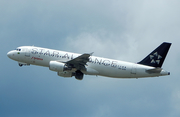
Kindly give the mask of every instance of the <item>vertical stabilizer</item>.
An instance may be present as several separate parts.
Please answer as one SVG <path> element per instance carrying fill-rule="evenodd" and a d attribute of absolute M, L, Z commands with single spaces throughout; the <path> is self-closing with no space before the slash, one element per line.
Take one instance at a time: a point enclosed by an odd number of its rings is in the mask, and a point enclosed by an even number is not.
<path fill-rule="evenodd" d="M 161 67 L 165 59 L 171 45 L 171 43 L 165 42 L 163 43 L 153 51 L 146 57 L 141 61 L 137 63 L 140 64 L 149 66 L 162 68 Z"/>

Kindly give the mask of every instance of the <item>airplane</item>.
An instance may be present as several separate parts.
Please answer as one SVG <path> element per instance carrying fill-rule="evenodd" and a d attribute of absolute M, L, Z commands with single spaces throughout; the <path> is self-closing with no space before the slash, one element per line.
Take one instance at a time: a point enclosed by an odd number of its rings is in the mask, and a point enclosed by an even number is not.
<path fill-rule="evenodd" d="M 92 75 L 109 77 L 114 78 L 137 78 L 152 77 L 156 77 L 170 75 L 170 72 L 163 70 L 162 67 L 164 61 L 171 45 L 172 44 L 168 42 L 164 42 L 143 59 L 140 62 L 134 63 L 124 61 L 116 60 L 105 58 L 100 57 L 92 56 L 93 53 L 88 53 L 80 54 L 62 51 L 45 48 L 32 46 L 21 46 L 16 48 L 18 49 L 7 52 L 7 56 L 11 59 L 17 61 L 20 67 L 23 66 L 28 65 L 36 65 L 45 67 L 49 67 L 49 70 L 57 72 L 57 75 L 63 77 L 70 77 L 75 76 L 76 79 L 81 80 L 83 79 L 84 74 L 87 75 Z"/>

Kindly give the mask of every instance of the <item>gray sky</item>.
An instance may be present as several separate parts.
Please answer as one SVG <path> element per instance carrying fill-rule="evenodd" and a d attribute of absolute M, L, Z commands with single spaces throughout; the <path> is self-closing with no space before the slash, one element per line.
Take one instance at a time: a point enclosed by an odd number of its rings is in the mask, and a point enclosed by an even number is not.
<path fill-rule="evenodd" d="M 150 117 L 180 117 L 180 86 L 179 69 L 180 51 L 179 47 L 180 39 L 180 9 L 178 0 L 135 0 L 137 1 L 128 0 L 124 1 L 120 0 L 55 0 L 52 1 L 48 0 L 0 0 L 0 36 L 1 44 L 0 48 L 2 53 L 0 58 L 1 64 L 0 69 L 1 73 L 0 82 L 0 116 L 7 117 L 37 117 L 41 116 L 46 117 L 54 117 L 58 116 L 69 117 L 78 117 L 82 116 L 89 117 L 122 117 L 127 116 Z M 35 66 L 25 67 L 20 68 L 16 62 L 11 60 L 6 56 L 7 52 L 19 46 L 26 45 L 32 45 L 61 50 L 79 53 L 94 52 L 95 56 L 105 57 L 133 62 L 137 62 L 141 60 L 164 41 L 172 42 L 172 46 L 164 63 L 163 68 L 171 72 L 170 76 L 152 78 L 138 79 L 116 79 L 97 76 L 85 76 L 83 80 L 79 81 L 74 78 L 64 78 L 57 76 L 56 72 L 51 71 L 47 68 Z"/>

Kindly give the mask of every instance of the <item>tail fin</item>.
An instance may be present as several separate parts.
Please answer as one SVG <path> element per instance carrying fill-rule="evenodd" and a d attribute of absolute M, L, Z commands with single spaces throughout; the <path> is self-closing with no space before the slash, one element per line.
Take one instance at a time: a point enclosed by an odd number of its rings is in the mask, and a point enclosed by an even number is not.
<path fill-rule="evenodd" d="M 171 43 L 165 42 L 163 43 L 153 51 L 145 58 L 141 61 L 137 63 L 140 64 L 154 67 L 159 67 L 160 69 L 165 59 L 171 45 Z"/>

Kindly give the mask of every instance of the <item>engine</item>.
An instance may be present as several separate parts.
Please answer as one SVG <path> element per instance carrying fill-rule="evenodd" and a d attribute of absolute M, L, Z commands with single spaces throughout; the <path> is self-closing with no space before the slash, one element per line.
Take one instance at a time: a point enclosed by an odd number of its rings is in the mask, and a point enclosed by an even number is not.
<path fill-rule="evenodd" d="M 66 70 L 70 70 L 73 68 L 69 68 L 63 63 L 55 61 L 50 61 L 49 65 L 49 69 L 53 71 L 59 72 L 68 71 Z"/>
<path fill-rule="evenodd" d="M 50 61 L 49 65 L 49 69 L 53 71 L 56 71 L 58 75 L 58 76 L 65 77 L 70 77 L 75 76 L 76 79 L 81 80 L 83 79 L 83 75 L 84 75 L 81 71 L 76 69 L 76 68 L 69 67 L 64 63 L 63 63 L 56 61 Z"/>
<path fill-rule="evenodd" d="M 62 72 L 64 71 L 64 68 L 65 64 L 60 62 L 54 61 L 50 61 L 49 65 L 49 69 L 53 71 Z"/>

